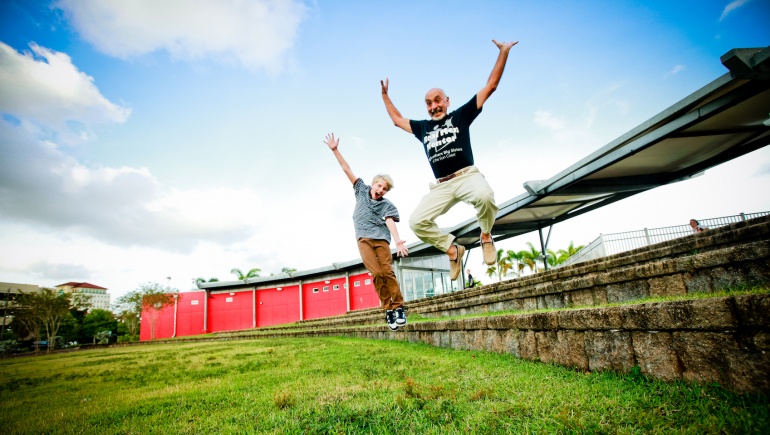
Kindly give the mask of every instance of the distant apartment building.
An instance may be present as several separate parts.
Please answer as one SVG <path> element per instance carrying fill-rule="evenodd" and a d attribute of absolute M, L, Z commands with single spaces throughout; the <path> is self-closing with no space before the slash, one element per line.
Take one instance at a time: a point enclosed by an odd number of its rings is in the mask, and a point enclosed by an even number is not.
<path fill-rule="evenodd" d="M 13 317 L 7 314 L 7 308 L 13 305 L 16 296 L 22 293 L 28 294 L 41 292 L 43 288 L 37 285 L 5 282 L 0 282 L 0 311 L 0 326 L 4 331 L 7 326 L 11 324 Z"/>
<path fill-rule="evenodd" d="M 91 305 L 90 309 L 97 309 L 110 310 L 110 295 L 106 293 L 108 289 L 92 284 L 85 282 L 70 282 L 58 285 L 55 288 L 68 293 L 78 293 L 87 296 L 90 301 Z"/>

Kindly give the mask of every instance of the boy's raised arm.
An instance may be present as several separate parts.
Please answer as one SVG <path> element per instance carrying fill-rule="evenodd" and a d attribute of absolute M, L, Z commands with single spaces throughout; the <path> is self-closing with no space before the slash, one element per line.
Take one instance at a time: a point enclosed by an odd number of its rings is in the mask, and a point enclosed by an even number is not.
<path fill-rule="evenodd" d="M 387 77 L 384 81 L 380 81 L 381 85 L 382 97 L 388 114 L 395 125 L 400 128 L 409 133 L 413 133 L 408 119 L 404 118 L 400 113 L 395 107 L 390 98 L 388 94 L 388 89 L 389 83 Z"/>
<path fill-rule="evenodd" d="M 335 138 L 333 133 L 329 133 L 331 134 L 327 134 L 326 139 L 323 143 L 327 144 L 334 154 L 342 169 L 344 171 L 351 183 L 355 184 L 356 180 L 358 179 L 352 171 L 349 165 L 343 157 L 338 149 L 339 142 L 339 138 Z"/>

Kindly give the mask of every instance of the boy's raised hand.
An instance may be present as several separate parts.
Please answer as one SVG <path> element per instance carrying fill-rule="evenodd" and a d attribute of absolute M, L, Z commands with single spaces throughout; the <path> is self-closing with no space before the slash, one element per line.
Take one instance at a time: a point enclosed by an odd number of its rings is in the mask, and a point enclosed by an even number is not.
<path fill-rule="evenodd" d="M 326 135 L 326 140 L 323 142 L 326 143 L 332 151 L 336 149 L 338 149 L 337 148 L 339 144 L 339 139 L 335 139 L 334 135 L 335 134 L 331 133 Z"/>
<path fill-rule="evenodd" d="M 406 246 L 405 241 L 401 240 L 400 240 L 396 242 L 396 245 L 397 255 L 401 257 L 405 257 L 408 256 L 408 249 Z"/>

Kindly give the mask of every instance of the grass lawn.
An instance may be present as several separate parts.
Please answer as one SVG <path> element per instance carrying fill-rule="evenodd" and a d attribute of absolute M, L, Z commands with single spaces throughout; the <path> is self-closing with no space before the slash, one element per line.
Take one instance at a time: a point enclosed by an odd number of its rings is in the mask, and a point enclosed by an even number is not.
<path fill-rule="evenodd" d="M 522 361 L 508 355 L 451 350 L 413 343 L 339 338 L 287 338 L 183 343 L 122 347 L 0 360 L 0 434 L 35 433 L 161 434 L 180 433 L 285 434 L 370 433 L 375 434 L 614 433 L 770 434 L 770 405 L 766 396 L 736 396 L 717 387 L 653 381 L 640 376 L 579 372 L 556 366 Z"/>

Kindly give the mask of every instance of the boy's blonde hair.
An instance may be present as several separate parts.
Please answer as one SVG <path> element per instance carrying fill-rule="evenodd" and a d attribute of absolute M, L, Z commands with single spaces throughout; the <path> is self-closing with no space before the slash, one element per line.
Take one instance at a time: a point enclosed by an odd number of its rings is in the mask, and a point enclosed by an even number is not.
<path fill-rule="evenodd" d="M 388 191 L 392 190 L 394 186 L 393 179 L 387 174 L 377 174 L 373 179 L 372 184 L 374 184 L 381 180 L 383 180 L 386 184 L 388 188 Z"/>

